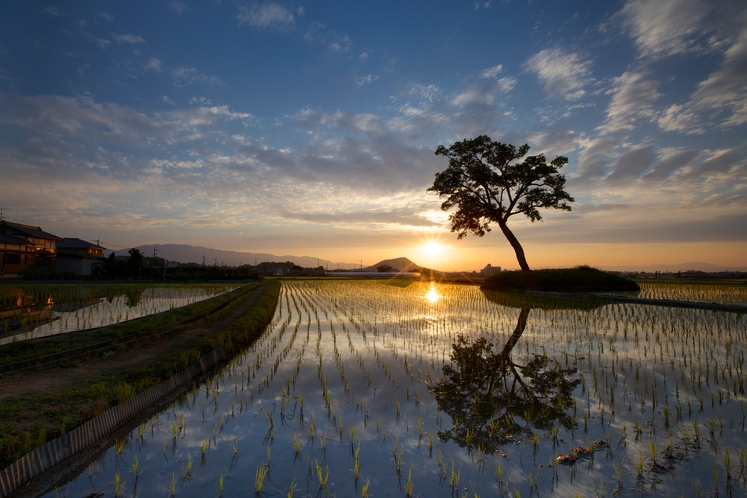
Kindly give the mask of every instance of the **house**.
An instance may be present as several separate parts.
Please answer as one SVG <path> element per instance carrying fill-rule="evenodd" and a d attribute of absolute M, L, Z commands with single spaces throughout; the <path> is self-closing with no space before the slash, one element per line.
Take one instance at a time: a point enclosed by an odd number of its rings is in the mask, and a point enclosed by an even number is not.
<path fill-rule="evenodd" d="M 103 255 L 105 248 L 96 243 L 91 243 L 78 238 L 66 238 L 65 240 L 58 243 L 57 264 L 57 270 L 63 272 L 73 272 L 82 276 L 89 276 L 103 271 L 105 259 Z"/>
<path fill-rule="evenodd" d="M 488 265 L 485 267 L 480 271 L 481 275 L 488 276 L 489 276 L 495 273 L 501 272 L 501 268 L 500 266 L 494 267 L 490 264 L 486 264 Z"/>
<path fill-rule="evenodd" d="M 10 222 L 6 220 L 0 220 L 0 277 L 17 277 L 22 271 L 32 268 L 54 268 L 57 254 L 57 244 L 65 239 L 43 231 L 40 227 Z"/>

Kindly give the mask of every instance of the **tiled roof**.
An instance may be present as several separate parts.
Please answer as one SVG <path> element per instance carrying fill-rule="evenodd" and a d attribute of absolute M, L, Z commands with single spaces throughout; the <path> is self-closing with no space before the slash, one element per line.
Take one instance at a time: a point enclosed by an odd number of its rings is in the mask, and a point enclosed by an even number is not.
<path fill-rule="evenodd" d="M 8 234 L 0 230 L 0 242 L 5 243 L 25 245 L 33 245 L 24 239 Z"/>
<path fill-rule="evenodd" d="M 32 237 L 53 240 L 62 241 L 64 239 L 55 235 L 42 231 L 40 227 L 33 226 L 10 222 L 4 220 L 0 220 L 0 228 L 4 228 L 6 232 L 8 230 L 19 232 Z"/>
<path fill-rule="evenodd" d="M 77 238 L 66 238 L 57 244 L 58 249 L 83 249 L 94 248 L 107 249 L 97 244 L 91 243 L 81 239 Z"/>

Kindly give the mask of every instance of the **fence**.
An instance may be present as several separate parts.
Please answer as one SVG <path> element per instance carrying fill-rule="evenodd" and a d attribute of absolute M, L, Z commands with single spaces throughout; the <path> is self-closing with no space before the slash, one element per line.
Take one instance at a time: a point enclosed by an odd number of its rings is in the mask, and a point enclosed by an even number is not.
<path fill-rule="evenodd" d="M 188 384 L 227 359 L 219 346 L 214 350 L 201 356 L 199 361 L 192 364 L 187 369 L 117 405 L 112 407 L 75 429 L 33 450 L 0 472 L 0 498 L 4 498 L 12 492 L 46 470 L 59 463 L 66 458 L 94 444 L 139 412 L 183 386 Z"/>

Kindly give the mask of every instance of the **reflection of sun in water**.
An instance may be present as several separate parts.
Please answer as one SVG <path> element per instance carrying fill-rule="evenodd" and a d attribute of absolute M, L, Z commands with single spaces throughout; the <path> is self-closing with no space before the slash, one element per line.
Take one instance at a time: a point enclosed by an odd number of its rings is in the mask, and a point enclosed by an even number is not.
<path fill-rule="evenodd" d="M 438 292 L 433 282 L 431 282 L 429 289 L 425 296 L 431 304 L 434 304 L 442 297 Z"/>

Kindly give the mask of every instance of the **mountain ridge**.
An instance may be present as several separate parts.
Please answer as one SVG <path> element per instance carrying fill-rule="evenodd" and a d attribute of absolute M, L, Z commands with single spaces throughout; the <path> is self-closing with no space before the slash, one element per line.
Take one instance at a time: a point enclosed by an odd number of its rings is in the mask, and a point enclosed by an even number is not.
<path fill-rule="evenodd" d="M 360 265 L 352 263 L 335 262 L 311 256 L 279 255 L 268 253 L 259 253 L 223 250 L 184 244 L 146 244 L 134 247 L 148 257 L 155 255 L 164 259 L 181 263 L 203 263 L 203 257 L 205 265 L 212 265 L 216 264 L 230 266 L 239 266 L 245 264 L 256 264 L 264 262 L 281 262 L 290 261 L 302 267 L 314 267 L 323 266 L 331 270 L 338 267 L 345 268 L 355 268 Z M 119 256 L 128 254 L 129 249 L 122 249 L 113 252 Z"/>

